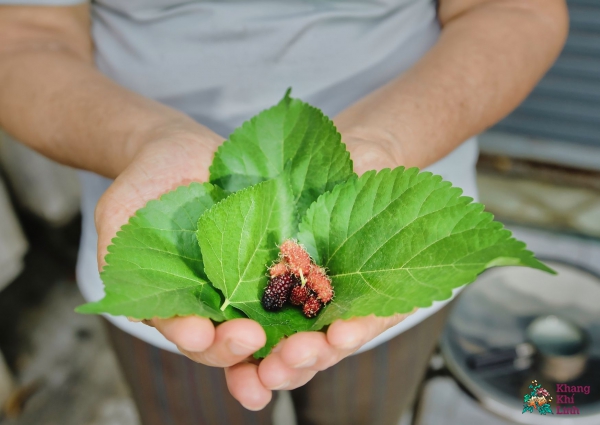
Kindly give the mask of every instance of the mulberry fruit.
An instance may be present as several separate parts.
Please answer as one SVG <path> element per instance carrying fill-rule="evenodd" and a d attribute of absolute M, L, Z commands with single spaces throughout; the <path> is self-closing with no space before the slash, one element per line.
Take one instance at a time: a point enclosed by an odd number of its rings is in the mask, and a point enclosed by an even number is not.
<path fill-rule="evenodd" d="M 293 287 L 291 291 L 289 299 L 291 304 L 296 305 L 304 305 L 310 294 L 310 290 L 307 286 L 303 286 L 299 284 Z"/>
<path fill-rule="evenodd" d="M 310 318 L 314 318 L 319 312 L 323 306 L 323 304 L 315 295 L 311 294 L 307 299 L 303 307 L 303 313 L 306 317 Z"/>
<path fill-rule="evenodd" d="M 269 311 L 276 311 L 282 308 L 284 304 L 288 299 L 292 288 L 299 283 L 299 279 L 295 276 L 289 273 L 287 274 L 281 275 L 271 278 L 269 283 L 266 288 L 261 301 L 264 308 Z"/>
<path fill-rule="evenodd" d="M 313 264 L 311 267 L 310 272 L 307 278 L 307 284 L 308 288 L 315 292 L 320 300 L 324 303 L 330 302 L 334 294 L 332 285 L 330 280 L 323 269 Z"/>
<path fill-rule="evenodd" d="M 306 251 L 296 240 L 288 239 L 280 245 L 280 254 L 278 262 L 274 263 L 269 269 L 270 280 L 263 294 L 261 302 L 266 311 L 279 311 L 286 302 L 301 307 L 305 316 L 309 318 L 316 317 L 325 304 L 329 303 L 333 298 L 334 294 L 332 283 L 325 270 L 314 263 Z"/>
<path fill-rule="evenodd" d="M 299 276 L 306 276 L 309 274 L 311 265 L 311 259 L 307 252 L 296 241 L 289 239 L 284 241 L 280 247 L 280 251 L 291 272 Z"/>
<path fill-rule="evenodd" d="M 269 269 L 270 276 L 273 277 L 283 275 L 289 272 L 287 265 L 284 262 L 280 262 L 275 264 Z"/>

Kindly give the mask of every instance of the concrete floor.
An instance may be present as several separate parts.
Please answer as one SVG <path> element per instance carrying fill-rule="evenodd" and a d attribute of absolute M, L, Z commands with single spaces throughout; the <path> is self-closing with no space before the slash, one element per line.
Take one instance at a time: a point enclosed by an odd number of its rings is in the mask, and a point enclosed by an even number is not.
<path fill-rule="evenodd" d="M 85 316 L 74 313 L 73 308 L 83 302 L 73 281 L 62 280 L 54 285 L 38 308 L 25 311 L 20 319 L 18 346 L 13 353 L 12 361 L 16 374 L 16 380 L 24 402 L 22 411 L 13 405 L 12 416 L 0 421 L 1 425 L 134 425 L 139 423 L 135 408 L 120 374 L 113 354 L 106 341 L 101 321 L 98 317 Z M 30 398 L 24 395 L 31 390 Z"/>
<path fill-rule="evenodd" d="M 16 387 L 11 401 L 0 414 L 0 425 L 138 425 L 137 414 L 121 376 L 112 352 L 107 343 L 100 318 L 76 314 L 73 309 L 83 302 L 74 280 L 74 269 L 79 233 L 79 218 L 60 228 L 51 228 L 28 214 L 19 215 L 31 248 L 25 258 L 25 269 L 10 285 L 0 292 L 0 349 L 14 376 Z"/>

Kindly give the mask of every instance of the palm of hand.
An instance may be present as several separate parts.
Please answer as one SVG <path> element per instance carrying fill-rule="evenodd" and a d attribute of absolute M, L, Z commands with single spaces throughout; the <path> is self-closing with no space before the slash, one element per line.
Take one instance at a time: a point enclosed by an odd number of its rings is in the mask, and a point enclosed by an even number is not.
<path fill-rule="evenodd" d="M 252 410 L 262 409 L 272 398 L 271 390 L 296 388 L 305 384 L 319 371 L 330 367 L 385 330 L 401 321 L 407 314 L 383 318 L 371 316 L 335 322 L 329 328 L 327 332 L 304 332 L 296 334 L 283 341 L 261 363 L 250 361 L 252 353 L 264 345 L 266 338 L 261 325 L 249 319 L 236 319 L 214 326 L 209 319 L 193 316 L 151 320 L 146 323 L 154 326 L 169 340 L 176 344 L 181 352 L 196 362 L 211 366 L 224 367 L 230 392 L 242 405 Z M 208 181 L 208 169 L 214 153 L 222 139 L 215 135 L 212 139 L 193 137 L 188 135 L 159 140 L 145 146 L 127 169 L 123 171 L 103 196 L 97 207 L 95 217 L 99 237 L 98 246 L 99 266 L 103 265 L 107 247 L 121 225 L 150 199 L 154 199 L 180 185 L 188 184 L 193 181 Z M 400 164 L 388 143 L 373 143 L 361 138 L 350 137 L 344 140 L 353 158 L 355 171 L 360 174 L 371 169 L 392 168 Z"/>

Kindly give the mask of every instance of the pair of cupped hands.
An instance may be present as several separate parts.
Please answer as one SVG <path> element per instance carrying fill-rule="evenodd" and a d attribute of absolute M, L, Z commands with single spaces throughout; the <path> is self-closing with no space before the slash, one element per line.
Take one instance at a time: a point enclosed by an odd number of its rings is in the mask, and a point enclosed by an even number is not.
<path fill-rule="evenodd" d="M 306 384 L 317 373 L 334 365 L 386 330 L 403 320 L 407 314 L 388 317 L 368 316 L 336 321 L 330 325 L 326 332 L 301 332 L 281 341 L 267 357 L 257 362 L 251 355 L 265 344 L 266 336 L 261 326 L 251 319 L 243 318 L 227 321 L 216 326 L 207 318 L 192 316 L 163 319 L 156 318 L 144 321 L 148 326 L 153 326 L 191 360 L 208 366 L 224 368 L 229 392 L 248 410 L 261 410 L 271 401 L 273 390 L 291 390 Z M 99 201 L 94 215 L 98 234 L 98 261 L 100 269 L 105 265 L 104 258 L 111 240 L 132 215 L 149 201 L 181 185 L 207 181 L 214 152 L 223 141 L 222 137 L 198 125 L 187 123 L 183 125 L 175 125 L 151 131 L 140 140 L 136 140 L 129 152 L 131 159 Z M 402 164 L 401 148 L 393 140 L 377 135 L 370 136 L 369 131 L 342 132 L 342 141 L 346 144 L 354 163 L 354 170 L 359 174 L 372 169 L 394 168 Z"/>

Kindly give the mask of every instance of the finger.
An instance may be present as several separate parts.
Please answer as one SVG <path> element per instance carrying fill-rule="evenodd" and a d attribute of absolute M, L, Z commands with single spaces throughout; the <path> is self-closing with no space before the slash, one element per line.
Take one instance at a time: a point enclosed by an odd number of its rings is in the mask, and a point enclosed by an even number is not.
<path fill-rule="evenodd" d="M 327 369 L 352 352 L 338 349 L 329 344 L 326 334 L 322 332 L 303 332 L 293 335 L 281 343 L 281 349 L 279 353 L 281 359 L 287 367 L 294 369 L 307 369 L 317 371 Z"/>
<path fill-rule="evenodd" d="M 185 317 L 176 317 L 167 319 L 155 318 L 150 321 L 150 324 L 154 326 L 170 341 L 179 347 L 184 350 L 193 352 L 206 350 L 214 341 L 215 333 L 214 325 L 209 319 L 196 316 L 187 316 Z"/>
<path fill-rule="evenodd" d="M 272 392 L 264 387 L 258 376 L 258 366 L 250 363 L 240 363 L 225 369 L 225 374 L 228 388 L 233 397 L 241 403 L 247 410 L 257 411 L 263 409 L 270 401 L 272 397 Z"/>
<path fill-rule="evenodd" d="M 377 317 L 372 315 L 364 317 L 356 317 L 346 320 L 338 320 L 331 324 L 327 332 L 327 339 L 330 345 L 340 350 L 355 351 L 363 345 L 391 327 L 397 324 L 409 315 L 410 314 L 399 314 L 387 317 Z"/>
<path fill-rule="evenodd" d="M 180 346 L 180 351 L 191 359 L 195 361 L 206 365 L 218 367 L 227 367 L 239 363 L 265 345 L 266 341 L 266 336 L 262 327 L 255 321 L 248 319 L 235 319 L 223 323 L 216 327 L 213 341 L 211 345 L 201 350 L 190 350 Z"/>
<path fill-rule="evenodd" d="M 258 368 L 258 375 L 265 388 L 272 390 L 291 390 L 299 387 L 305 384 L 313 378 L 317 371 L 305 368 L 297 369 L 291 368 L 284 363 L 280 356 L 280 352 L 272 353 L 262 360 Z"/>

